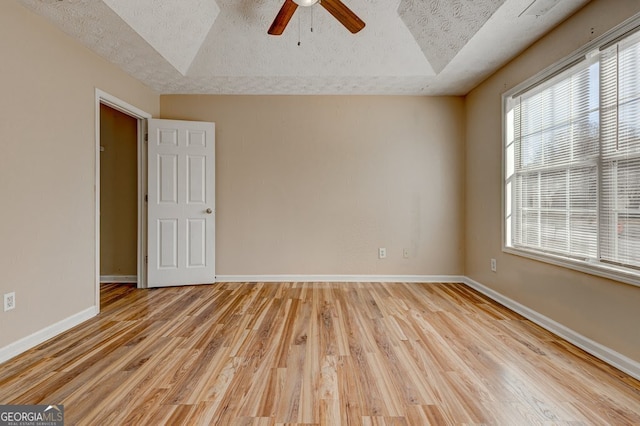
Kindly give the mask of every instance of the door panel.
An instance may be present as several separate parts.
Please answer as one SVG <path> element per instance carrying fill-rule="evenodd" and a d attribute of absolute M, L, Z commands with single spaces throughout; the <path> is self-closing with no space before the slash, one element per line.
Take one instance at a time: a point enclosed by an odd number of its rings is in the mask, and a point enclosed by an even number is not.
<path fill-rule="evenodd" d="M 187 236 L 188 240 L 187 245 L 188 250 L 187 257 L 187 267 L 202 267 L 206 265 L 206 259 L 204 256 L 206 253 L 206 221 L 203 219 L 188 219 L 188 229 Z"/>
<path fill-rule="evenodd" d="M 211 123 L 149 119 L 148 165 L 148 287 L 156 287 L 208 283 L 215 282 L 215 125 Z"/>
<path fill-rule="evenodd" d="M 188 197 L 187 201 L 189 204 L 200 203 L 206 203 L 206 157 L 202 156 L 188 156 L 187 163 L 188 169 L 187 173 L 188 179 L 187 183 L 188 187 L 187 191 Z"/>
<path fill-rule="evenodd" d="M 158 155 L 158 202 L 164 204 L 177 204 L 178 202 L 177 196 L 178 182 L 178 173 L 177 169 L 178 165 L 178 155 Z"/>

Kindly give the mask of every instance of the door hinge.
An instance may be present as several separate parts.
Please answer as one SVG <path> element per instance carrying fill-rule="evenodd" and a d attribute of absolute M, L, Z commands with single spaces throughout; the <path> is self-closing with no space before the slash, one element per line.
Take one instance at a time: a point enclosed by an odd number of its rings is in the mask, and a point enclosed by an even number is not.
<path fill-rule="evenodd" d="M 148 263 L 148 256 L 145 256 L 145 263 Z"/>
<path fill-rule="evenodd" d="M 144 141 L 147 142 L 148 142 L 148 137 L 149 137 L 148 133 L 145 133 Z"/>
<path fill-rule="evenodd" d="M 145 194 L 144 199 L 145 202 L 148 202 L 148 194 Z"/>

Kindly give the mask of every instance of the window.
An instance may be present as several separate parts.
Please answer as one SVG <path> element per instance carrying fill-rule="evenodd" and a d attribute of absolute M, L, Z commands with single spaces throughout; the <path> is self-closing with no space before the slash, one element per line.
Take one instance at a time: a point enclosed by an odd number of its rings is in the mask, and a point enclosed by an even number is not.
<path fill-rule="evenodd" d="M 565 63 L 504 95 L 504 204 L 505 250 L 634 283 L 640 285 L 640 33 L 621 28 L 611 35 L 585 49 L 584 54 L 568 59 Z"/>

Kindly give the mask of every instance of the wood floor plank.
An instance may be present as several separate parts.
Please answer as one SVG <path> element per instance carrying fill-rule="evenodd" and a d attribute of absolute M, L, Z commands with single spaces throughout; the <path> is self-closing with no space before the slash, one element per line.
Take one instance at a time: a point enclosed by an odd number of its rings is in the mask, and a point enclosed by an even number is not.
<path fill-rule="evenodd" d="M 64 404 L 67 424 L 132 425 L 435 425 L 473 424 L 512 425 L 640 425 L 640 382 L 461 284 L 369 283 L 316 283 L 220 283 L 212 285 L 140 290 L 131 285 L 109 284 L 101 285 L 102 314 L 0 365 L 0 404 Z"/>

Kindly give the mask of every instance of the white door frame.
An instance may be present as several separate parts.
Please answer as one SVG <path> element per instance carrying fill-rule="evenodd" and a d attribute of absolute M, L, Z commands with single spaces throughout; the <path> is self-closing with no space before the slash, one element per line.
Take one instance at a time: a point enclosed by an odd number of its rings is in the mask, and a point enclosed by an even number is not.
<path fill-rule="evenodd" d="M 95 252 L 95 302 L 98 313 L 100 308 L 100 104 L 106 105 L 136 119 L 137 119 L 137 147 L 138 165 L 137 170 L 138 192 L 138 215 L 137 250 L 138 255 L 137 264 L 137 288 L 147 288 L 145 263 L 146 249 L 146 235 L 147 221 L 146 208 L 144 196 L 147 188 L 146 165 L 146 148 L 145 144 L 146 122 L 152 115 L 135 107 L 120 99 L 96 88 L 95 93 L 95 174 L 94 180 L 95 192 L 95 239 L 96 243 Z"/>

